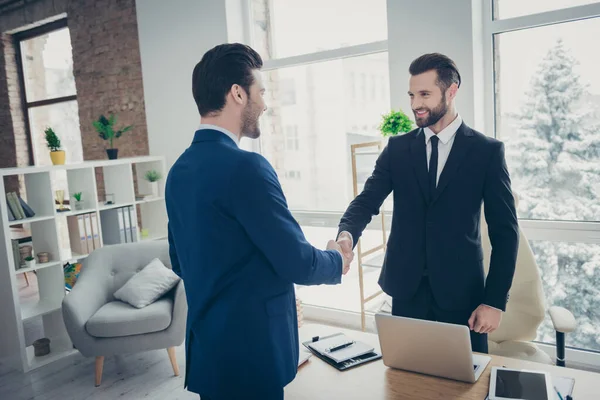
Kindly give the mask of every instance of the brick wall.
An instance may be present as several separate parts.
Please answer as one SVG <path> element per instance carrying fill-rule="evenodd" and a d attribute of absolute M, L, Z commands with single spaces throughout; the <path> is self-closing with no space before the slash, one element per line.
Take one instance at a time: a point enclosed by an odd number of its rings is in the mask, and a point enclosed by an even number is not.
<path fill-rule="evenodd" d="M 115 113 L 118 118 L 118 126 L 133 125 L 133 129 L 114 142 L 120 158 L 145 155 L 149 153 L 135 4 L 135 0 L 40 0 L 0 16 L 0 25 L 4 32 L 20 28 L 66 13 L 71 38 L 74 74 L 78 100 L 80 127 L 82 138 L 83 156 L 85 160 L 105 159 L 108 143 L 99 138 L 91 123 L 102 114 Z M 14 59 L 11 36 L 4 34 L 2 38 L 0 61 L 0 157 L 0 167 L 28 165 L 29 156 L 20 104 L 16 66 Z M 102 195 L 104 191 L 102 175 L 97 173 L 98 188 Z"/>
<path fill-rule="evenodd" d="M 121 125 L 134 125 L 133 131 L 129 132 L 115 142 L 120 157 L 145 155 L 149 153 L 137 28 L 135 0 L 42 0 L 0 16 L 0 25 L 5 31 L 15 29 L 66 13 L 71 37 L 74 67 L 84 159 L 89 160 L 106 158 L 105 150 L 107 143 L 100 139 L 93 129 L 92 122 L 101 114 L 116 113 Z M 3 143 L 10 134 L 5 133 L 8 127 L 14 137 L 15 130 L 11 128 L 6 108 L 7 85 L 17 84 L 16 69 L 14 76 L 8 75 L 6 57 L 14 59 L 11 36 L 4 34 L 2 38 L 3 50 L 0 59 L 0 121 Z M 14 167 L 16 162 L 8 154 L 0 153 L 3 165 L 7 158 Z M 10 94 L 10 98 L 18 100 L 18 91 Z M 23 115 L 13 116 L 22 121 Z"/>

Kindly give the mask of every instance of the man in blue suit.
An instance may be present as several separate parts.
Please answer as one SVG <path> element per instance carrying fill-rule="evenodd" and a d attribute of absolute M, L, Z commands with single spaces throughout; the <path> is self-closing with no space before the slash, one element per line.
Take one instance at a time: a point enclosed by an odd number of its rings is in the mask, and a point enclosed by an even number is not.
<path fill-rule="evenodd" d="M 383 290 L 392 297 L 392 315 L 466 325 L 470 326 L 473 351 L 487 352 L 487 334 L 498 327 L 505 308 L 515 269 L 518 245 L 518 224 L 510 180 L 505 161 L 503 144 L 468 127 L 457 112 L 454 102 L 461 82 L 460 75 L 454 62 L 446 56 L 435 53 L 418 57 L 410 66 L 409 94 L 418 129 L 400 136 L 392 137 L 378 159 L 371 177 L 367 181 L 363 191 L 350 205 L 340 221 L 338 238 L 349 239 L 343 246 L 348 255 L 373 215 L 378 214 L 381 205 L 392 190 L 394 203 L 391 231 L 379 283 Z M 492 250 L 488 277 L 484 279 L 483 257 L 480 234 L 480 218 L 483 202 Z"/>
<path fill-rule="evenodd" d="M 185 386 L 191 391 L 200 394 L 202 400 L 243 399 L 283 399 L 283 387 L 294 379 L 297 370 L 299 345 L 294 285 L 340 284 L 342 274 L 347 273 L 353 255 L 343 255 L 339 243 L 330 240 L 326 251 L 318 250 L 309 244 L 287 207 L 286 201 L 274 169 L 261 155 L 239 149 L 238 142 L 242 137 L 259 138 L 259 117 L 266 108 L 263 96 L 265 91 L 259 71 L 262 66 L 261 57 L 249 47 L 241 44 L 225 44 L 216 47 L 206 53 L 193 71 L 193 93 L 202 121 L 189 148 L 183 153 L 170 170 L 166 186 L 166 202 L 169 220 L 169 235 L 170 253 L 173 269 L 185 281 L 188 306 Z"/>

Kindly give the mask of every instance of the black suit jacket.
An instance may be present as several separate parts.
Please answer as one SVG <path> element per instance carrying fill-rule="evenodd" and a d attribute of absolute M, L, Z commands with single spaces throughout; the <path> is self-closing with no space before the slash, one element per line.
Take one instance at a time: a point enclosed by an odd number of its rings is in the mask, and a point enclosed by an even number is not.
<path fill-rule="evenodd" d="M 392 297 L 407 301 L 415 294 L 426 270 L 434 297 L 439 307 L 450 310 L 473 309 L 483 303 L 504 311 L 514 273 L 519 239 L 517 216 L 508 172 L 505 160 L 503 143 L 473 130 L 463 123 L 458 130 L 448 159 L 441 174 L 435 194 L 429 195 L 425 134 L 421 128 L 391 139 L 378 159 L 372 175 L 366 182 L 363 192 L 353 200 L 340 221 L 339 231 L 350 231 L 356 244 L 373 215 L 377 215 L 385 198 L 393 191 L 394 206 L 392 224 L 384 263 L 379 282 L 383 290 Z M 482 201 L 492 247 L 491 261 L 487 281 L 484 277 L 483 258 L 480 233 L 480 222 Z"/>

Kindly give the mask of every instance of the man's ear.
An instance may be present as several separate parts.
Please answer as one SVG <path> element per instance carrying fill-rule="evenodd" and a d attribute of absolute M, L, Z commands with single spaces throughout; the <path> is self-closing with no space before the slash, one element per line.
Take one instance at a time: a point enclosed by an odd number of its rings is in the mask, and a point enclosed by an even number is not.
<path fill-rule="evenodd" d="M 231 89 L 230 92 L 234 101 L 239 104 L 244 104 L 246 95 L 245 91 L 240 85 L 234 84 Z"/>
<path fill-rule="evenodd" d="M 446 96 L 449 100 L 453 100 L 456 97 L 458 89 L 458 85 L 456 83 L 452 83 L 450 87 L 447 90 L 447 96 Z"/>

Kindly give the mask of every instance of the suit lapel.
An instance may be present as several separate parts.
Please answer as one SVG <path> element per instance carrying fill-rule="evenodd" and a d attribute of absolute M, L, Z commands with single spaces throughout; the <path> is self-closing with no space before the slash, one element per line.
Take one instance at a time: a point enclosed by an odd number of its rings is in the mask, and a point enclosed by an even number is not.
<path fill-rule="evenodd" d="M 429 194 L 426 149 L 425 136 L 423 129 L 419 129 L 412 141 L 410 148 L 411 162 L 424 198 L 427 203 L 429 203 Z"/>
<path fill-rule="evenodd" d="M 472 138 L 473 134 L 469 127 L 463 123 L 457 131 L 452 148 L 447 161 L 441 174 L 434 197 L 431 202 L 432 205 L 440 196 L 450 181 L 453 179 L 457 172 L 459 167 L 467 154 L 473 143 Z"/>

